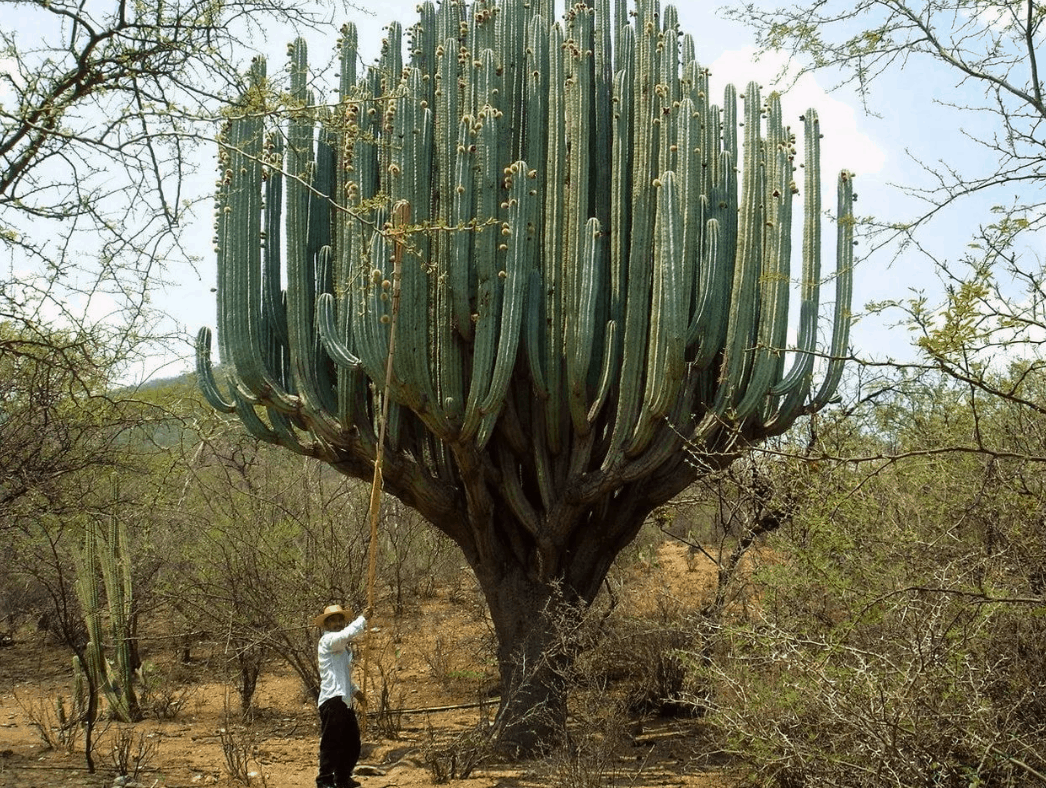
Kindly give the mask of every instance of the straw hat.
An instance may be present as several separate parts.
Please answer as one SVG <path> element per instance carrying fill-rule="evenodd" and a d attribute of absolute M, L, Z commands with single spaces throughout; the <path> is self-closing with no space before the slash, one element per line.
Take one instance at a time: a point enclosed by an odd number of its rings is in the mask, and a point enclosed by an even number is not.
<path fill-rule="evenodd" d="M 347 622 L 350 617 L 349 611 L 345 610 L 341 605 L 335 604 L 326 607 L 321 615 L 313 619 L 313 624 L 318 627 L 322 628 L 329 617 L 336 615 L 342 615 Z"/>

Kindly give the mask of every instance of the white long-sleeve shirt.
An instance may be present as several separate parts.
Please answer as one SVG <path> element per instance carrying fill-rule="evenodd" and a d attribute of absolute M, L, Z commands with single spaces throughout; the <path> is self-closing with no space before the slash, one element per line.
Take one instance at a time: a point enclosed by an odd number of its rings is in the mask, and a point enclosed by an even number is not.
<path fill-rule="evenodd" d="M 352 651 L 348 644 L 364 632 L 366 625 L 365 616 L 360 616 L 341 630 L 323 633 L 318 644 L 318 662 L 320 677 L 320 691 L 318 701 L 319 705 L 332 698 L 340 696 L 345 699 L 346 704 L 351 705 L 351 699 L 356 688 L 351 678 Z"/>

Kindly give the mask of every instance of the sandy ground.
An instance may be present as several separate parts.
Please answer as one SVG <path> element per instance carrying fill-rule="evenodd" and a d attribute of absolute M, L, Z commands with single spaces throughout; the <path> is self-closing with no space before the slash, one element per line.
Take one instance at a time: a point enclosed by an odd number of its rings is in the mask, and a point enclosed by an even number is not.
<path fill-rule="evenodd" d="M 54 699 L 71 693 L 70 657 L 50 644 L 43 633 L 26 632 L 12 646 L 0 649 L 0 788 L 52 788 L 56 786 L 113 786 L 115 777 L 113 749 L 121 740 L 142 757 L 137 782 L 144 787 L 250 786 L 256 788 L 313 788 L 318 730 L 315 707 L 302 698 L 297 677 L 279 668 L 264 673 L 257 689 L 255 720 L 248 726 L 229 722 L 228 708 L 237 708 L 235 692 L 228 683 L 205 679 L 213 670 L 203 662 L 178 667 L 184 683 L 177 688 L 182 707 L 172 719 L 148 719 L 133 726 L 103 725 L 96 749 L 96 774 L 86 773 L 82 737 L 70 747 L 48 748 L 34 723 L 53 713 Z M 487 633 L 473 606 L 449 595 L 424 601 L 418 614 L 392 631 L 383 632 L 380 610 L 367 655 L 370 671 L 375 677 L 383 666 L 393 708 L 405 710 L 395 721 L 368 720 L 358 778 L 365 788 L 412 788 L 432 785 L 451 775 L 450 784 L 462 788 L 519 787 L 557 785 L 596 788 L 613 785 L 724 788 L 729 782 L 723 773 L 702 769 L 695 757 L 701 722 L 689 719 L 651 718 L 644 720 L 641 731 L 597 765 L 582 766 L 579 774 L 549 761 L 512 764 L 483 761 L 464 779 L 459 778 L 469 751 L 456 742 L 494 709 L 475 706 L 494 685 L 490 667 L 471 663 Z M 692 598 L 706 589 L 715 575 L 678 545 L 668 544 L 628 587 L 634 605 L 662 594 Z M 145 655 L 160 662 L 163 654 Z"/>

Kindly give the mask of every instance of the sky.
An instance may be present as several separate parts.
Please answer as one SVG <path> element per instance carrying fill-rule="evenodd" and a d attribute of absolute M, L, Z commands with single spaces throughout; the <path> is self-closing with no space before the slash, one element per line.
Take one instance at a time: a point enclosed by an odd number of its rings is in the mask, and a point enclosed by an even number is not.
<path fill-rule="evenodd" d="M 916 184 L 923 175 L 911 158 L 952 160 L 968 164 L 972 141 L 964 138 L 957 128 L 953 110 L 928 102 L 926 94 L 937 89 L 932 80 L 943 79 L 942 92 L 955 87 L 953 78 L 911 69 L 902 74 L 886 76 L 875 87 L 869 113 L 850 90 L 828 91 L 833 75 L 805 75 L 789 86 L 782 99 L 787 124 L 800 127 L 799 116 L 812 106 L 817 109 L 824 138 L 822 142 L 823 204 L 834 207 L 835 174 L 843 167 L 857 174 L 858 213 L 896 221 L 908 217 L 917 207 L 892 184 Z M 928 260 L 911 254 L 896 261 L 886 253 L 862 261 L 855 272 L 854 311 L 859 316 L 851 336 L 857 356 L 876 358 L 911 355 L 908 332 L 890 325 L 891 318 L 863 316 L 866 302 L 906 297 L 922 289 L 937 299 L 941 291 Z M 713 96 L 720 96 L 727 81 L 742 91 L 749 80 L 757 80 L 766 91 L 775 87 L 774 79 L 788 63 L 779 53 L 758 57 L 750 30 L 719 13 L 719 3 L 685 2 L 677 4 L 682 31 L 694 35 L 699 61 L 711 69 Z M 211 216 L 203 210 L 193 226 L 185 228 L 188 239 L 198 238 L 201 262 L 195 271 L 184 265 L 167 272 L 176 283 L 156 293 L 157 304 L 173 316 L 175 330 L 184 332 L 186 340 L 158 369 L 144 370 L 144 374 L 175 375 L 194 368 L 190 341 L 200 326 L 214 326 L 215 265 L 209 247 Z M 308 33 L 311 61 L 319 64 L 334 49 L 338 26 L 345 20 L 357 24 L 363 62 L 372 62 L 379 50 L 385 24 L 394 19 L 407 27 L 416 19 L 416 0 L 360 1 L 373 12 L 351 11 L 333 24 L 328 36 L 314 31 Z M 975 203 L 970 207 L 949 212 L 930 227 L 925 242 L 945 256 L 959 255 L 986 206 Z M 280 66 L 294 31 L 269 31 L 268 40 L 250 42 L 270 56 L 270 72 Z M 201 162 L 201 189 L 210 189 L 212 163 Z M 833 239 L 826 238 L 826 269 L 834 262 Z M 104 313 L 105 303 L 93 303 L 90 308 Z M 911 79 L 919 79 L 919 90 L 911 90 Z M 821 301 L 834 298 L 830 287 Z M 827 227 L 824 235 L 835 236 Z"/>

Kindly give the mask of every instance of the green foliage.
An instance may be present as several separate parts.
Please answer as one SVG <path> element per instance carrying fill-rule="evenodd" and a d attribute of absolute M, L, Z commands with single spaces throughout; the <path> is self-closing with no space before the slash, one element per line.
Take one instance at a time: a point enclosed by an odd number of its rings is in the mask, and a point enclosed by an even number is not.
<path fill-rule="evenodd" d="M 724 619 L 708 627 L 708 648 L 693 654 L 692 668 L 713 690 L 710 718 L 760 785 L 828 784 L 846 786 L 978 785 L 1012 786 L 1039 785 L 1046 771 L 1046 689 L 1041 654 L 1045 652 L 1046 503 L 1039 470 L 1046 446 L 1041 415 L 1033 418 L 1022 404 L 981 395 L 971 404 L 971 391 L 940 375 L 896 381 L 865 405 L 867 431 L 854 435 L 850 424 L 825 420 L 818 425 L 820 442 L 797 467 L 777 461 L 778 480 L 792 495 L 791 517 L 754 555 L 758 602 L 737 619 Z M 1043 377 L 1024 368 L 991 383 L 1029 397 L 1043 385 Z M 824 458 L 822 453 L 865 458 L 859 462 Z"/>
<path fill-rule="evenodd" d="M 0 479 L 0 511 L 11 517 L 19 506 L 31 506 L 42 497 L 58 499 L 64 483 L 73 484 L 85 469 L 112 467 L 117 459 L 113 451 L 114 439 L 127 422 L 124 399 L 107 393 L 109 369 L 106 354 L 93 337 L 67 332 L 21 327 L 5 321 L 0 323 Z"/>
<path fill-rule="evenodd" d="M 200 444 L 185 474 L 185 500 L 170 528 L 177 536 L 177 564 L 170 567 L 167 600 L 191 628 L 208 632 L 211 639 L 228 644 L 226 654 L 244 713 L 250 711 L 257 675 L 268 660 L 277 655 L 301 677 L 304 695 L 317 695 L 319 684 L 310 618 L 332 600 L 359 607 L 363 605 L 366 543 L 358 526 L 367 503 L 364 491 L 342 485 L 319 467 L 276 455 L 241 436 L 231 441 L 221 433 Z"/>

